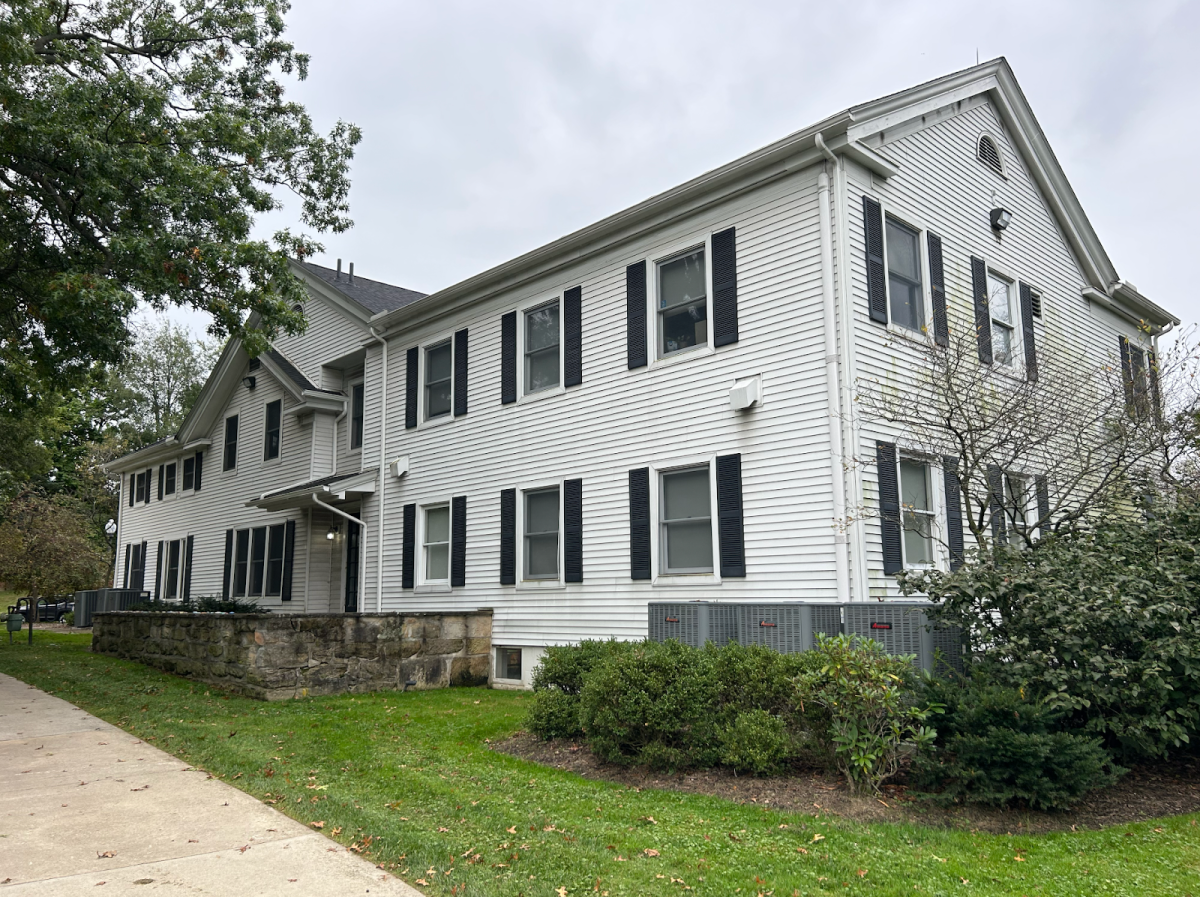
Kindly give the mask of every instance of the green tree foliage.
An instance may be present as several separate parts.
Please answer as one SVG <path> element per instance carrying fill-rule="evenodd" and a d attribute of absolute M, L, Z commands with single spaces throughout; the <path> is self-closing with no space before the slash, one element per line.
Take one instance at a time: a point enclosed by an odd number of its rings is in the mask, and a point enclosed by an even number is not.
<path fill-rule="evenodd" d="M 903 587 L 943 603 L 940 618 L 968 629 L 977 661 L 993 682 L 1024 690 L 1031 698 L 1063 713 L 1063 728 L 1098 736 L 1126 757 L 1162 756 L 1191 742 L 1200 727 L 1200 505 L 1195 501 L 1184 501 L 1155 520 L 1122 515 L 1094 522 L 1088 529 L 1041 540 L 1025 551 L 1006 549 L 952 573 L 929 571 L 902 575 Z"/>
<path fill-rule="evenodd" d="M 82 383 L 95 363 L 120 364 L 131 337 L 126 322 L 139 299 L 155 308 L 189 304 L 212 314 L 214 336 L 239 335 L 253 355 L 264 350 L 272 333 L 301 330 L 303 317 L 291 309 L 305 294 L 288 267 L 288 255 L 305 256 L 320 248 L 308 237 L 281 231 L 271 243 L 250 238 L 254 216 L 279 207 L 283 191 L 298 196 L 302 223 L 319 232 L 347 229 L 348 168 L 360 130 L 341 121 L 325 136 L 317 133 L 303 106 L 285 99 L 282 76 L 307 77 L 308 59 L 284 39 L 285 0 L 17 0 L 0 7 L 0 376 L 0 391 L 19 405 L 35 398 L 42 384 Z"/>
<path fill-rule="evenodd" d="M 110 553 L 88 530 L 80 515 L 59 501 L 31 491 L 22 493 L 5 505 L 0 513 L 0 580 L 18 590 L 28 590 L 31 595 L 55 595 L 103 585 L 109 572 Z"/>

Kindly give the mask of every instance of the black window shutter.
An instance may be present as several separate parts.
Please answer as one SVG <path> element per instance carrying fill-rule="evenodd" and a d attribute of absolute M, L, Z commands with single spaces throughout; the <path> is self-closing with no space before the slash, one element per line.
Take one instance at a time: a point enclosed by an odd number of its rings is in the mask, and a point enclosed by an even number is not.
<path fill-rule="evenodd" d="M 649 468 L 637 468 L 629 471 L 630 547 L 630 575 L 632 580 L 649 580 L 651 575 L 650 488 Z"/>
<path fill-rule="evenodd" d="M 886 266 L 884 257 L 883 218 L 880 203 L 864 195 L 863 200 L 869 315 L 871 320 L 886 325 L 888 320 L 886 281 Z"/>
<path fill-rule="evenodd" d="M 134 507 L 135 501 L 136 473 L 131 472 L 129 475 L 129 502 L 128 500 L 129 507 Z"/>
<path fill-rule="evenodd" d="M 564 340 L 563 354 L 564 366 L 564 386 L 568 387 L 582 384 L 582 288 L 577 286 L 566 290 L 564 297 L 563 318 Z"/>
<path fill-rule="evenodd" d="M 156 568 L 153 593 L 152 591 L 152 597 L 156 599 L 160 597 L 160 592 L 162 580 L 162 572 L 165 542 L 160 540 L 157 547 Z"/>
<path fill-rule="evenodd" d="M 140 545 L 140 562 L 138 566 L 138 571 L 137 582 L 135 587 L 140 590 L 145 590 L 145 571 L 147 560 L 148 543 L 144 540 Z"/>
<path fill-rule="evenodd" d="M 1039 535 L 1043 535 L 1049 531 L 1050 525 L 1050 505 L 1048 485 L 1048 478 L 1044 475 L 1039 475 L 1034 478 L 1037 504 Z"/>
<path fill-rule="evenodd" d="M 971 264 L 975 323 L 977 334 L 979 360 L 984 364 L 993 364 L 993 352 L 988 294 L 986 265 L 982 259 L 971 256 Z"/>
<path fill-rule="evenodd" d="M 1119 345 L 1122 375 L 1126 403 L 1131 413 L 1134 405 L 1134 383 L 1131 354 L 1129 343 L 1126 337 L 1119 336 Z"/>
<path fill-rule="evenodd" d="M 191 598 L 191 583 L 193 562 L 194 544 L 194 535 L 188 535 L 186 542 L 186 554 L 184 566 L 182 596 L 185 601 Z"/>
<path fill-rule="evenodd" d="M 989 501 L 993 539 L 998 543 L 1006 540 L 1007 529 L 1003 504 L 1003 473 L 997 465 L 987 465 L 987 476 L 990 496 Z"/>
<path fill-rule="evenodd" d="M 466 514 L 467 506 L 467 500 L 465 496 L 457 496 L 452 498 L 451 505 L 451 546 L 450 569 L 450 583 L 452 587 L 465 587 L 467 528 Z"/>
<path fill-rule="evenodd" d="M 233 558 L 234 530 L 228 528 L 226 531 L 223 575 L 222 586 L 222 597 L 228 599 L 230 595 L 230 577 Z"/>
<path fill-rule="evenodd" d="M 146 477 L 145 490 L 143 494 L 145 504 L 150 504 L 151 499 L 153 472 L 153 467 L 146 470 Z"/>
<path fill-rule="evenodd" d="M 516 547 L 515 543 L 516 533 L 516 489 L 503 489 L 500 496 L 500 585 L 514 585 L 516 581 L 515 570 Z"/>
<path fill-rule="evenodd" d="M 1038 380 L 1038 372 L 1033 321 L 1033 301 L 1032 290 L 1029 285 L 1022 282 L 1019 285 L 1019 298 L 1022 332 L 1022 339 L 1024 347 L 1026 374 L 1028 380 L 1034 382 Z"/>
<path fill-rule="evenodd" d="M 202 480 L 202 472 L 204 453 L 202 451 L 195 453 L 194 472 L 194 491 L 197 492 L 201 490 Z"/>
<path fill-rule="evenodd" d="M 405 428 L 413 428 L 417 426 L 418 372 L 419 348 L 412 347 L 407 350 L 406 356 L 405 417 Z"/>
<path fill-rule="evenodd" d="M 647 314 L 647 295 L 646 264 L 644 260 L 627 267 L 626 275 L 627 289 L 627 368 L 632 369 L 639 368 L 647 365 L 646 320 Z"/>
<path fill-rule="evenodd" d="M 746 576 L 744 544 L 741 457 L 740 453 L 716 457 L 716 480 L 718 515 L 718 532 L 721 576 L 734 578 Z"/>
<path fill-rule="evenodd" d="M 881 441 L 876 441 L 877 473 L 881 527 L 884 573 L 890 575 L 900 572 L 903 567 L 901 544 L 900 510 L 897 457 L 895 444 Z"/>
<path fill-rule="evenodd" d="M 959 569 L 964 563 L 964 551 L 961 497 L 961 486 L 958 474 L 958 458 L 946 455 L 943 459 L 944 484 L 946 503 L 947 537 L 950 559 L 950 567 L 952 571 Z"/>
<path fill-rule="evenodd" d="M 454 361 L 453 384 L 453 413 L 455 417 L 466 415 L 468 411 L 468 329 L 463 329 L 454 334 L 453 345 Z"/>
<path fill-rule="evenodd" d="M 927 235 L 927 242 L 935 341 L 938 346 L 947 347 L 949 340 L 942 244 L 941 237 L 929 231 Z"/>
<path fill-rule="evenodd" d="M 403 506 L 402 562 L 402 579 L 401 588 L 406 589 L 413 589 L 415 585 L 415 541 L 416 519 L 416 506 L 414 502 Z"/>
<path fill-rule="evenodd" d="M 158 468 L 158 493 L 157 497 L 159 501 L 163 500 L 164 494 L 164 471 L 165 465 L 160 464 Z"/>
<path fill-rule="evenodd" d="M 1159 376 L 1159 372 L 1156 353 L 1151 350 L 1147 350 L 1147 356 L 1148 374 L 1152 405 L 1155 420 L 1162 421 Z"/>
<path fill-rule="evenodd" d="M 573 479 L 564 481 L 563 511 L 564 521 L 564 578 L 567 583 L 583 583 L 582 501 L 582 479 Z"/>
<path fill-rule="evenodd" d="M 513 311 L 502 315 L 501 322 L 501 399 L 502 404 L 509 404 L 517 401 L 517 313 Z"/>
<path fill-rule="evenodd" d="M 296 523 L 294 519 L 288 519 L 285 526 L 283 564 L 280 596 L 282 601 L 292 601 L 292 584 L 294 561 L 294 550 Z"/>
<path fill-rule="evenodd" d="M 714 347 L 736 343 L 739 339 L 736 252 L 736 235 L 734 227 L 712 234 L 713 320 Z"/>
<path fill-rule="evenodd" d="M 131 553 L 132 545 L 127 543 L 126 547 L 124 569 L 123 588 L 131 588 L 130 576 L 131 562 Z"/>

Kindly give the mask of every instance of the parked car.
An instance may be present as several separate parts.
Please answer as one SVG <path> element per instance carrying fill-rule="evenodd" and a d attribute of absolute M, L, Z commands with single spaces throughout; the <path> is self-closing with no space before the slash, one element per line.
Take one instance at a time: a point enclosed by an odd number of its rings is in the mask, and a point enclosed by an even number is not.
<path fill-rule="evenodd" d="M 61 622 L 66 614 L 74 610 L 74 597 L 69 596 L 65 597 L 53 597 L 37 599 L 38 606 L 37 622 Z M 25 618 L 25 611 L 20 612 Z"/>

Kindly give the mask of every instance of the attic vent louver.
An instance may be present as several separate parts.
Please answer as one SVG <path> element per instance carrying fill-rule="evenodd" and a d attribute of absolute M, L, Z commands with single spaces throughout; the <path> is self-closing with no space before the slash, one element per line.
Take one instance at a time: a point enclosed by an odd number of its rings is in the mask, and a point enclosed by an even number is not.
<path fill-rule="evenodd" d="M 996 144 L 990 136 L 983 135 L 978 139 L 977 152 L 977 158 L 996 173 L 1003 175 L 1003 164 Z"/>

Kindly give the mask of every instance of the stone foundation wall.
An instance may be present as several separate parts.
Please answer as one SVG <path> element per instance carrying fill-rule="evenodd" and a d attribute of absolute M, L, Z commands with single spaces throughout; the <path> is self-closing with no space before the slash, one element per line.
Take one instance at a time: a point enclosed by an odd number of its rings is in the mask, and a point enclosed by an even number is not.
<path fill-rule="evenodd" d="M 245 695 L 267 700 L 402 688 L 411 680 L 420 688 L 486 684 L 490 674 L 492 614 L 489 609 L 469 614 L 206 614 L 122 611 L 96 614 L 93 621 L 92 651 L 137 661 L 165 671 L 190 677 Z"/>

